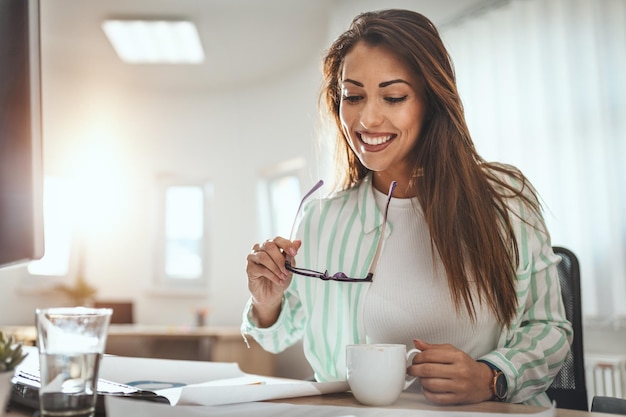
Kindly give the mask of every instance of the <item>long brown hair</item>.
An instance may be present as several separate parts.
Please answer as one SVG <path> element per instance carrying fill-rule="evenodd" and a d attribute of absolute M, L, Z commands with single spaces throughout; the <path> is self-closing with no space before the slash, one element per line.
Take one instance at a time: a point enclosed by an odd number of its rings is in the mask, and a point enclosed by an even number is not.
<path fill-rule="evenodd" d="M 520 198 L 536 213 L 540 212 L 540 205 L 532 188 L 526 193 L 527 179 L 516 168 L 485 162 L 476 151 L 467 127 L 462 104 L 457 89 L 453 64 L 435 26 L 421 14 L 406 10 L 383 10 L 358 15 L 347 30 L 332 44 L 323 61 L 324 80 L 321 101 L 337 128 L 336 162 L 341 188 L 351 188 L 369 173 L 350 148 L 340 126 L 339 109 L 341 99 L 340 78 L 344 57 L 358 41 L 385 47 L 403 59 L 423 82 L 427 107 L 427 115 L 418 140 L 412 152 L 413 168 L 411 184 L 417 195 L 430 231 L 433 247 L 438 253 L 444 265 L 453 300 L 458 312 L 463 303 L 473 321 L 476 317 L 471 281 L 475 284 L 479 297 L 478 303 L 486 302 L 502 325 L 510 325 L 516 310 L 515 272 L 519 261 L 518 248 L 507 204 L 508 199 Z M 519 186 L 511 186 L 504 176 L 512 177 Z"/>

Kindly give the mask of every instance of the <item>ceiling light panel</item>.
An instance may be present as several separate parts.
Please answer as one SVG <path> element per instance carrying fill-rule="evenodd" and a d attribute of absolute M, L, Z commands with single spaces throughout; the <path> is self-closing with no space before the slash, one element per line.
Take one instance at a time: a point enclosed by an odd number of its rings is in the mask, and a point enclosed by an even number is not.
<path fill-rule="evenodd" d="M 102 26 L 104 31 L 119 57 L 123 62 L 134 64 L 197 64 L 204 61 L 204 53 L 197 29 L 194 24 L 188 21 L 173 21 L 113 20 L 106 20 Z"/>

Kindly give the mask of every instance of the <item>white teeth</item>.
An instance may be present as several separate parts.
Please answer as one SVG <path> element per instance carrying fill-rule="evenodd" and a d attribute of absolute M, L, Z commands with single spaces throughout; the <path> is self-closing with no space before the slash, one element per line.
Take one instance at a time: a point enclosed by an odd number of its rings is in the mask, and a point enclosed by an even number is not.
<path fill-rule="evenodd" d="M 389 141 L 392 137 L 391 135 L 385 136 L 371 137 L 363 135 L 361 135 L 361 139 L 365 144 L 370 145 L 380 145 Z"/>

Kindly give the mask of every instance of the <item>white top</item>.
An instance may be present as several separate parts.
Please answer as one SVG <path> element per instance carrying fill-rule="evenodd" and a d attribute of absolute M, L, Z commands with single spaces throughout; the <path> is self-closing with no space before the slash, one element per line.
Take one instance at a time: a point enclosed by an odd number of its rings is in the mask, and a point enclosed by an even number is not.
<path fill-rule="evenodd" d="M 392 198 L 389 207 L 388 220 L 395 230 L 402 230 L 402 233 L 391 233 L 385 242 L 373 280 L 364 302 L 364 321 L 367 340 L 372 343 L 404 343 L 408 349 L 414 348 L 413 339 L 418 338 L 427 343 L 441 344 L 448 343 L 464 351 L 474 358 L 479 358 L 492 350 L 497 343 L 501 331 L 494 314 L 486 307 L 477 306 L 477 319 L 474 324 L 467 314 L 458 315 L 451 296 L 444 268 L 438 255 L 432 252 L 430 234 L 417 198 L 407 199 Z M 376 204 L 383 212 L 387 196 L 374 188 Z"/>

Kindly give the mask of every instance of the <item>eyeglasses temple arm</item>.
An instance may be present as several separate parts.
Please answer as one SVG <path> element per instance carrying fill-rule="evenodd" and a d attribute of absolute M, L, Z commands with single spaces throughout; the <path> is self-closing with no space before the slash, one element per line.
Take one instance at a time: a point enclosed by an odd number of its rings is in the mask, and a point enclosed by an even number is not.
<path fill-rule="evenodd" d="M 387 200 L 385 207 L 382 226 L 375 254 L 368 275 L 373 274 L 376 269 L 379 258 L 381 251 L 381 249 L 385 236 L 387 221 L 388 210 L 390 202 L 393 192 L 397 185 L 397 181 L 393 181 L 390 185 L 388 193 Z"/>
<path fill-rule="evenodd" d="M 292 225 L 291 230 L 289 237 L 290 240 L 293 241 L 295 237 L 294 234 L 296 226 L 300 213 L 305 202 L 310 196 L 312 194 L 317 190 L 324 184 L 323 180 L 319 180 L 311 189 L 307 194 L 305 194 L 301 201 L 297 211 Z"/>

